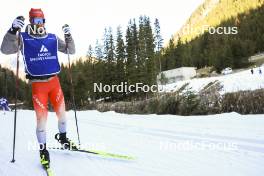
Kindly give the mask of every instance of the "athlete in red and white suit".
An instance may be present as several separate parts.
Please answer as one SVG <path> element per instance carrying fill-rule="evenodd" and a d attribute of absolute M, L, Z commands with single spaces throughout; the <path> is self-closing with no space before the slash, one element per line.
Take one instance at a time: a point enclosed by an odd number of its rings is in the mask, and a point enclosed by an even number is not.
<path fill-rule="evenodd" d="M 57 74 L 50 75 L 46 76 L 33 76 L 27 73 L 27 77 L 30 81 L 32 86 L 32 97 L 34 108 L 36 113 L 37 121 L 36 133 L 38 141 L 42 149 L 40 152 L 45 155 L 45 159 L 49 161 L 49 155 L 46 149 L 46 125 L 48 114 L 48 101 L 49 99 L 58 118 L 58 128 L 60 133 L 60 137 L 62 142 L 68 142 L 66 136 L 66 118 L 64 97 Z M 18 38 L 17 36 L 18 30 L 23 28 L 24 24 L 24 19 L 21 15 L 14 20 L 11 27 L 8 31 L 4 37 L 1 47 L 1 52 L 5 54 L 13 54 L 18 52 Z M 44 14 L 41 9 L 31 9 L 29 13 L 29 18 L 30 24 L 26 28 L 25 32 L 30 33 L 28 34 L 34 38 L 43 38 L 49 34 L 43 31 L 35 33 L 28 29 L 31 27 L 36 27 L 38 28 L 43 27 L 44 30 L 45 21 Z M 57 43 L 58 51 L 62 52 L 66 54 L 67 53 L 66 42 L 70 54 L 75 54 L 75 46 L 74 41 L 70 33 L 69 26 L 63 28 L 66 41 L 61 40 L 57 36 Z M 24 48 L 23 42 L 21 42 L 21 52 Z M 23 41 L 21 36 L 20 41 Z"/>

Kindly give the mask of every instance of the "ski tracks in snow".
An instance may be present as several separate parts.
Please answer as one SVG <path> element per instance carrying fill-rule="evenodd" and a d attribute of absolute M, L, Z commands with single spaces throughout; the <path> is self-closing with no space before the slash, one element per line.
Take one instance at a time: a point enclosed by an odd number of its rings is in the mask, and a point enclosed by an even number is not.
<path fill-rule="evenodd" d="M 98 128 L 98 130 L 111 131 L 120 138 L 124 138 L 123 134 L 127 134 L 125 141 L 134 140 L 135 151 L 136 149 L 135 155 L 139 155 L 138 164 L 143 165 L 147 175 L 163 174 L 164 175 L 199 175 L 203 172 L 203 175 L 215 175 L 216 169 L 222 175 L 246 175 L 244 176 L 261 175 L 264 171 L 263 167 L 264 161 L 264 140 L 248 137 L 216 134 L 212 133 L 204 133 L 199 129 L 195 130 L 195 126 L 193 132 L 188 132 L 184 131 L 152 127 L 151 124 L 147 127 L 142 127 L 142 125 L 131 125 L 126 123 L 115 121 L 115 123 L 103 120 L 87 119 L 83 119 L 85 124 Z M 201 150 L 194 148 L 193 150 L 175 149 L 173 144 L 184 143 L 184 142 L 203 143 L 214 145 L 223 144 L 233 144 L 232 148 L 218 148 L 217 150 L 206 148 Z M 183 168 L 187 168 L 190 170 L 178 169 L 174 169 L 178 167 Z M 129 147 L 133 147 L 133 143 L 125 142 L 130 145 Z M 166 148 L 166 143 L 173 146 L 168 148 Z M 192 123 L 184 123 L 185 126 L 192 125 Z M 133 122 L 133 116 L 129 119 Z M 161 146 L 165 144 L 165 149 Z"/>
<path fill-rule="evenodd" d="M 68 151 L 60 151 L 50 150 L 51 164 L 55 176 L 81 176 L 85 175 L 100 176 L 159 176 L 163 175 L 170 176 L 231 176 L 235 175 L 244 176 L 261 176 L 264 172 L 264 141 L 262 136 L 264 133 L 261 123 L 264 124 L 264 119 L 251 117 L 245 122 L 236 117 L 223 119 L 219 118 L 214 119 L 206 117 L 199 119 L 201 117 L 185 117 L 146 115 L 141 116 L 137 115 L 131 115 L 119 114 L 111 112 L 105 113 L 100 113 L 96 111 L 86 111 L 82 112 L 78 112 L 78 116 L 81 142 L 95 143 L 104 144 L 102 150 L 113 153 L 128 155 L 137 158 L 133 161 L 127 161 L 102 157 L 83 153 L 75 153 Z M 16 151 L 16 163 L 10 164 L 12 148 L 12 134 L 13 113 L 7 114 L 5 118 L 0 117 L 0 176 L 31 176 L 33 175 L 44 176 L 45 172 L 41 168 L 39 161 L 38 151 L 29 151 L 25 145 L 25 141 L 35 141 L 35 119 L 33 111 L 21 111 L 18 113 L 24 117 L 18 116 L 18 129 Z M 197 148 L 186 150 L 183 148 L 175 148 L 175 144 L 183 144 L 189 141 L 196 143 L 208 143 L 212 144 L 225 143 L 232 143 L 236 144 L 237 148 L 230 150 L 213 150 L 209 148 L 201 149 Z M 47 141 L 54 141 L 54 135 L 57 131 L 57 120 L 54 113 L 49 113 Z M 73 112 L 68 112 L 69 119 L 68 128 L 70 138 L 76 141 L 76 131 Z M 216 117 L 221 117 L 224 115 L 216 115 Z M 235 116 L 232 113 L 228 116 Z"/>

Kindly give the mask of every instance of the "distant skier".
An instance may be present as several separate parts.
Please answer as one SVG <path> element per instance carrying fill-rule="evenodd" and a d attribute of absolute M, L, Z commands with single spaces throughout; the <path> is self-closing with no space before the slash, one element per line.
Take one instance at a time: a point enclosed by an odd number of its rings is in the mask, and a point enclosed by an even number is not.
<path fill-rule="evenodd" d="M 3 98 L 0 98 L 0 107 L 4 112 L 7 111 L 11 111 L 10 107 L 9 106 L 7 99 Z"/>
<path fill-rule="evenodd" d="M 62 27 L 66 41 L 63 41 L 54 34 L 46 32 L 44 14 L 41 9 L 35 9 L 31 8 L 29 15 L 29 20 L 30 24 L 26 26 L 25 32 L 21 32 L 21 54 L 22 52 L 25 67 L 26 77 L 30 81 L 32 89 L 32 97 L 34 108 L 36 113 L 37 121 L 36 133 L 38 141 L 40 145 L 40 153 L 41 163 L 45 168 L 49 168 L 50 159 L 48 151 L 46 147 L 46 125 L 48 112 L 47 105 L 49 99 L 58 118 L 58 128 L 60 133 L 59 137 L 59 141 L 65 148 L 76 147 L 66 136 L 66 117 L 64 97 L 57 74 L 60 72 L 60 65 L 58 61 L 58 51 L 62 52 L 66 54 L 68 49 L 70 54 L 75 54 L 75 44 L 70 32 L 70 28 L 67 24 Z M 2 54 L 13 54 L 18 52 L 18 39 L 17 34 L 19 30 L 23 28 L 25 24 L 23 16 L 18 16 L 13 22 L 11 27 L 5 35 L 1 47 Z"/>
<path fill-rule="evenodd" d="M 262 71 L 260 67 L 259 68 L 259 74 L 262 74 Z"/>
<path fill-rule="evenodd" d="M 254 74 L 254 71 L 252 67 L 251 70 L 251 74 Z"/>

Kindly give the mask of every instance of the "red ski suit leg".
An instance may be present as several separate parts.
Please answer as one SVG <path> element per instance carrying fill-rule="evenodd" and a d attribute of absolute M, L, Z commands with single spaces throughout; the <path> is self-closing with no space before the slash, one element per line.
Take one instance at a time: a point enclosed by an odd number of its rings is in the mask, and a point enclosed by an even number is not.
<path fill-rule="evenodd" d="M 60 85 L 59 78 L 56 76 L 47 82 L 33 82 L 32 85 L 32 98 L 35 111 L 37 119 L 37 131 L 36 129 L 37 136 L 39 143 L 46 143 L 46 125 L 48 113 L 48 101 L 49 99 L 57 116 L 59 121 L 58 125 L 60 133 L 61 132 L 66 132 L 66 116 L 65 107 L 64 96 Z"/>

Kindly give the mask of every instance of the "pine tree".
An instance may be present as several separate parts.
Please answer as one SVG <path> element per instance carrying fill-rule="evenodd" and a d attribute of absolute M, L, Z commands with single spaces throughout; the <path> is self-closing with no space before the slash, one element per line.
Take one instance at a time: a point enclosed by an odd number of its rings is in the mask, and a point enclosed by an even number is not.
<path fill-rule="evenodd" d="M 102 60 L 103 58 L 103 48 L 101 44 L 100 44 L 98 40 L 96 40 L 95 53 L 96 57 L 98 60 Z"/>
<path fill-rule="evenodd" d="M 115 52 L 114 40 L 112 32 L 112 28 L 110 27 L 109 26 L 108 33 L 108 38 L 107 38 L 109 46 L 108 45 L 107 60 L 107 67 L 106 65 L 107 70 L 107 74 L 108 74 L 106 79 L 107 79 L 109 83 L 107 84 L 112 85 L 116 85 L 118 84 L 115 78 L 116 77 L 115 74 L 116 62 L 115 55 L 114 50 Z M 116 94 L 117 93 L 110 92 L 109 96 L 110 96 L 112 100 L 115 98 Z"/>
<path fill-rule="evenodd" d="M 88 58 L 92 58 L 93 54 L 93 49 L 91 45 L 89 45 L 88 50 L 86 55 Z"/>
<path fill-rule="evenodd" d="M 131 27 L 132 23 L 131 19 L 130 21 L 126 31 L 126 55 L 127 59 L 126 66 L 126 73 L 129 86 L 136 83 L 136 63 L 135 52 L 135 48 L 133 39 L 133 35 Z"/>
<path fill-rule="evenodd" d="M 156 66 L 158 62 L 156 61 L 154 55 L 155 57 L 155 53 L 154 51 L 155 47 L 154 40 L 154 36 L 152 31 L 150 19 L 149 17 L 145 17 L 144 20 L 144 29 L 146 37 L 146 54 L 147 58 L 146 62 L 147 70 L 148 74 L 146 75 L 148 79 L 147 82 L 150 85 L 156 84 L 156 77 L 157 73 Z"/>
<path fill-rule="evenodd" d="M 96 59 L 99 61 L 94 64 L 94 71 L 96 74 L 96 79 L 94 79 L 94 84 L 100 84 L 100 83 L 104 84 L 105 67 L 103 50 L 103 45 L 97 40 L 96 39 L 95 53 Z M 98 91 L 95 95 L 95 99 L 102 99 L 100 98 L 104 97 L 104 93 L 98 93 Z"/>
<path fill-rule="evenodd" d="M 90 100 L 94 100 L 96 95 L 95 94 L 93 90 L 93 86 L 97 79 L 99 79 L 98 76 L 98 74 L 95 69 L 95 60 L 93 55 L 94 55 L 93 49 L 91 45 L 90 44 L 88 49 L 87 56 L 87 60 L 83 62 L 80 69 L 81 69 L 81 71 L 85 77 L 81 79 L 84 81 L 82 87 L 84 87 L 84 84 L 86 89 L 85 92 L 87 92 L 88 96 L 86 97 L 86 101 Z"/>
<path fill-rule="evenodd" d="M 181 67 L 182 66 L 182 62 L 183 58 L 182 59 L 183 55 L 182 57 L 183 51 L 183 45 L 180 37 L 179 36 L 176 47 L 173 52 L 174 58 L 174 65 L 175 63 L 174 67 L 177 68 Z"/>
<path fill-rule="evenodd" d="M 148 77 L 145 76 L 149 73 L 147 73 L 147 69 L 146 60 L 147 56 L 146 49 L 146 35 L 144 25 L 144 18 L 146 17 L 140 16 L 139 19 L 139 23 L 138 40 L 138 47 L 137 64 L 137 72 L 138 82 L 145 83 L 147 82 Z"/>
<path fill-rule="evenodd" d="M 116 50 L 115 48 L 116 58 L 116 63 L 117 61 L 116 70 L 116 81 L 119 83 L 124 82 L 126 81 L 125 66 L 125 59 L 126 55 L 125 50 L 125 46 L 121 29 L 120 25 L 117 29 Z"/>
<path fill-rule="evenodd" d="M 160 74 L 162 70 L 161 59 L 161 51 L 163 44 L 163 39 L 161 35 L 161 30 L 159 21 L 156 17 L 154 24 L 154 29 L 155 49 L 156 55 L 155 55 L 157 62 L 158 60 L 158 64 L 157 68 L 159 71 Z"/>
<path fill-rule="evenodd" d="M 155 43 L 154 41 L 155 45 L 155 50 L 156 52 L 160 52 L 161 48 L 162 50 L 163 43 L 163 39 L 161 35 L 161 30 L 159 21 L 156 17 L 154 24 L 154 35 Z"/>
<path fill-rule="evenodd" d="M 114 40 L 112 32 L 112 28 L 110 27 L 109 26 L 108 33 L 108 39 L 107 39 L 109 44 L 108 53 L 108 55 L 107 60 L 110 65 L 111 63 L 111 67 L 115 61 L 115 52 L 114 54 L 115 49 Z"/>
<path fill-rule="evenodd" d="M 162 59 L 164 63 L 161 65 L 164 66 L 163 70 L 169 70 L 175 68 L 174 66 L 175 64 L 175 58 L 174 54 L 175 46 L 173 38 L 172 37 L 169 41 L 169 43 L 168 47 L 164 49 L 164 56 L 163 54 L 164 59 Z"/>

